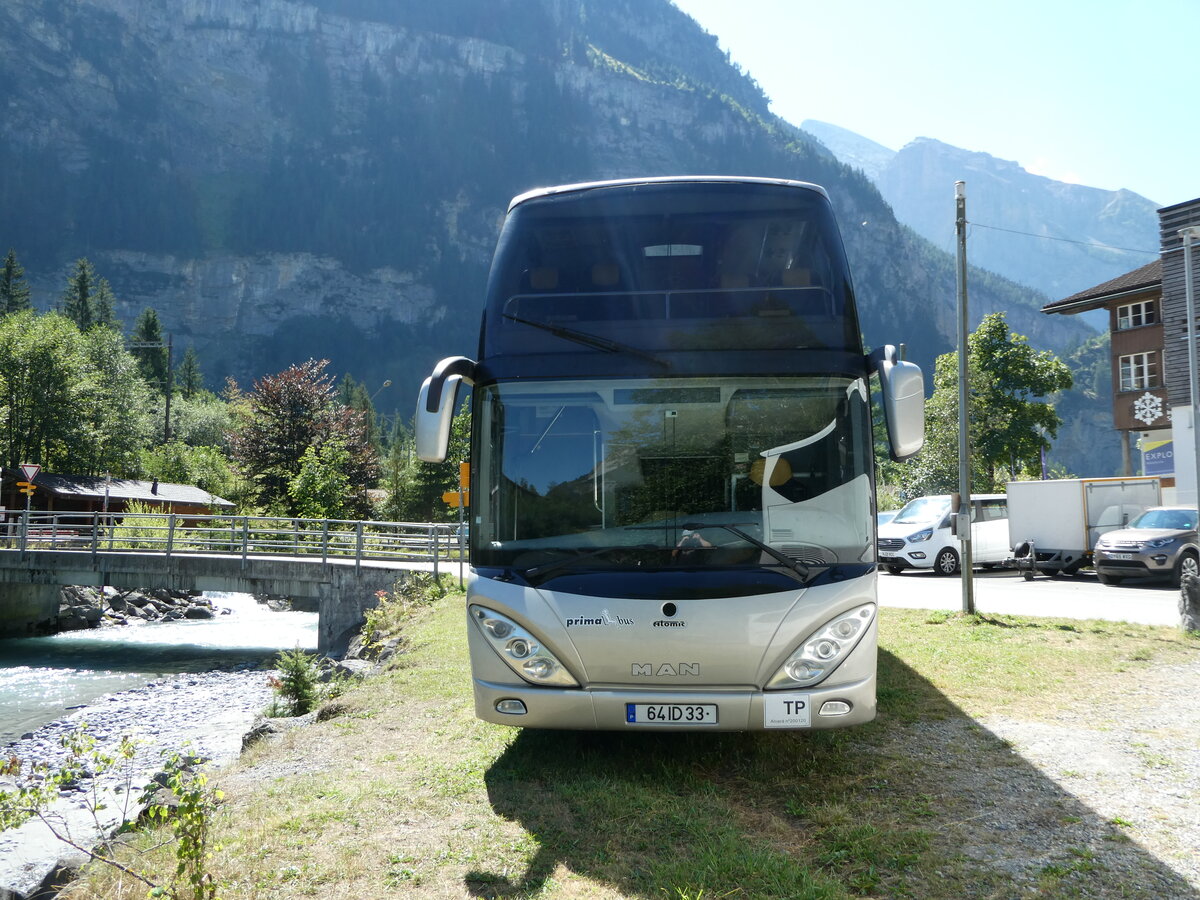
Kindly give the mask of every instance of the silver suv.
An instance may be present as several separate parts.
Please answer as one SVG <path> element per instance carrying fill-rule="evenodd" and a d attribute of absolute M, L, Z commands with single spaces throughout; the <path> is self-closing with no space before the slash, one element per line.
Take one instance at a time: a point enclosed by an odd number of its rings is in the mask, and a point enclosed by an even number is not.
<path fill-rule="evenodd" d="M 1102 584 L 1116 584 L 1125 578 L 1156 577 L 1169 579 L 1177 587 L 1183 574 L 1200 574 L 1200 543 L 1197 536 L 1197 507 L 1174 506 L 1148 508 L 1124 528 L 1107 532 L 1098 539 L 1094 550 L 1093 563 Z"/>

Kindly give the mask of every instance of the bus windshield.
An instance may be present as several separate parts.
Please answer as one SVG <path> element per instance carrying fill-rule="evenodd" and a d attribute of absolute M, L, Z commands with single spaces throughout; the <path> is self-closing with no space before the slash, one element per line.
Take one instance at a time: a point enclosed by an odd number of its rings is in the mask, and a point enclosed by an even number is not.
<path fill-rule="evenodd" d="M 479 449 L 476 518 L 471 535 L 474 566 L 511 568 L 532 578 L 569 570 L 764 567 L 792 570 L 803 581 L 811 572 L 841 564 L 871 562 L 871 438 L 866 386 L 862 379 L 823 376 L 777 377 L 546 380 L 497 383 L 477 391 Z"/>

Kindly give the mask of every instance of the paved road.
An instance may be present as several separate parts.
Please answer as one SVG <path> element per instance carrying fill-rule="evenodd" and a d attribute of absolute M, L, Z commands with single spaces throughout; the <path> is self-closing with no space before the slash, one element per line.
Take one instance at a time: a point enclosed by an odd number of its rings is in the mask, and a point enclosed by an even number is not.
<path fill-rule="evenodd" d="M 1161 583 L 1145 582 L 1128 582 L 1119 586 L 1102 586 L 1091 573 L 1054 579 L 1042 575 L 1028 583 L 1015 571 L 994 570 L 975 572 L 974 589 L 976 608 L 979 612 L 1004 613 L 1018 615 L 1124 621 L 1156 625 L 1179 625 L 1178 590 Z M 901 575 L 879 574 L 879 598 L 882 606 L 962 610 L 962 584 L 959 577 L 946 577 L 927 572 L 909 571 Z"/>

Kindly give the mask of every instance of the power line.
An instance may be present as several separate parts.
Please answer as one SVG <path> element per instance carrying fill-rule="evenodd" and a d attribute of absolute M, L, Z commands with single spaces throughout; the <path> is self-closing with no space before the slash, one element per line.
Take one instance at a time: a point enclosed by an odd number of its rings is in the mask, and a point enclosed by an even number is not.
<path fill-rule="evenodd" d="M 1037 234 L 972 222 L 970 226 L 1048 240 L 1072 243 L 1099 249 L 1112 249 L 1154 256 L 1160 255 L 1159 251 L 1152 251 L 1136 248 L 1119 247 L 1105 244 L 1100 244 L 1093 241 L 1085 241 Z"/>

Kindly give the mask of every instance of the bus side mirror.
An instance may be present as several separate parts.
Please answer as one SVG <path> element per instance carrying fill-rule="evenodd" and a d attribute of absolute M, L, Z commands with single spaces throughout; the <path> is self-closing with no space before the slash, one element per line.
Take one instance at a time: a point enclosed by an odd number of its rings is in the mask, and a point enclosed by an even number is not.
<path fill-rule="evenodd" d="M 879 375 L 883 407 L 892 459 L 901 462 L 916 454 L 923 446 L 924 434 L 924 388 L 922 372 L 918 366 L 899 358 L 894 345 L 887 345 L 872 352 L 870 358 Z"/>
<path fill-rule="evenodd" d="M 414 423 L 416 455 L 423 461 L 437 463 L 446 461 L 451 427 L 457 406 L 458 390 L 461 383 L 474 384 L 475 362 L 464 357 L 450 357 L 438 363 L 432 375 L 424 381 L 419 393 Z"/>

